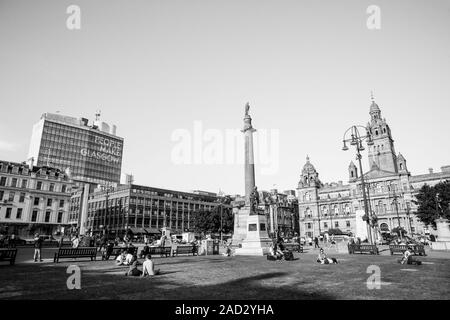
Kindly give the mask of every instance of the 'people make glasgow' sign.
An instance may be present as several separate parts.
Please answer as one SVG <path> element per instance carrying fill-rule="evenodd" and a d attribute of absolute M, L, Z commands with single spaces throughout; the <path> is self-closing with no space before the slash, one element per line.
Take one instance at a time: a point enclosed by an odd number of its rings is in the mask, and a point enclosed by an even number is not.
<path fill-rule="evenodd" d="M 122 147 L 122 143 L 118 141 L 99 136 L 95 136 L 94 145 L 89 146 L 92 148 L 85 148 L 81 149 L 81 154 L 86 157 L 93 158 L 100 160 L 114 163 L 119 164 L 121 163 Z"/>

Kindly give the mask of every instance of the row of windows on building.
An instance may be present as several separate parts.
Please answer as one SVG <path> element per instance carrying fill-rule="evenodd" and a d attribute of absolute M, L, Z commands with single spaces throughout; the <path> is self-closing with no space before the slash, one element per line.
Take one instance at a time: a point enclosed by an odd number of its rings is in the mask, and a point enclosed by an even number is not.
<path fill-rule="evenodd" d="M 313 228 L 313 224 L 311 223 L 306 223 L 305 225 L 307 229 L 311 229 Z M 351 226 L 351 222 L 348 220 L 346 221 L 345 222 L 345 226 L 348 228 L 352 227 Z M 335 221 L 334 224 L 334 228 L 339 228 L 340 226 L 339 221 Z M 328 222 L 323 222 L 323 226 L 326 230 L 329 227 Z M 331 223 L 330 224 L 331 226 Z"/>
<path fill-rule="evenodd" d="M 36 190 L 43 190 L 53 192 L 69 193 L 71 189 L 66 186 L 68 185 L 62 184 L 59 189 L 58 184 L 52 183 L 45 183 L 41 181 L 37 181 L 36 186 Z M 24 188 L 22 189 L 28 188 L 28 180 L 23 178 L 20 182 L 18 178 L 12 178 L 10 179 L 10 183 L 7 185 L 7 177 L 0 177 L 0 186 L 6 186 L 17 188 Z"/>
<path fill-rule="evenodd" d="M 6 200 L 9 202 L 15 202 L 16 192 L 12 191 L 9 192 L 8 196 L 4 200 L 5 194 L 4 190 L 0 190 L 0 201 Z M 23 203 L 25 202 L 26 194 L 25 192 L 20 192 L 18 195 L 18 201 L 19 203 Z M 41 199 L 40 197 L 34 197 L 33 201 L 33 205 L 37 206 L 40 205 Z M 47 202 L 46 203 L 49 208 L 53 205 L 54 201 L 58 201 L 51 198 L 47 198 Z M 65 200 L 61 199 L 59 201 L 59 207 L 63 209 L 65 202 Z"/>
<path fill-rule="evenodd" d="M 51 216 L 52 212 L 48 210 L 48 211 L 45 212 L 44 218 L 44 222 L 48 223 L 51 222 Z M 20 220 L 22 219 L 23 208 L 17 208 L 16 211 L 15 219 Z M 12 218 L 13 208 L 9 207 L 6 210 L 5 215 L 5 219 L 10 219 Z M 33 210 L 32 213 L 31 218 L 31 222 L 37 222 L 38 215 L 39 211 L 37 210 Z M 57 223 L 62 223 L 63 214 L 62 210 L 57 213 Z"/>

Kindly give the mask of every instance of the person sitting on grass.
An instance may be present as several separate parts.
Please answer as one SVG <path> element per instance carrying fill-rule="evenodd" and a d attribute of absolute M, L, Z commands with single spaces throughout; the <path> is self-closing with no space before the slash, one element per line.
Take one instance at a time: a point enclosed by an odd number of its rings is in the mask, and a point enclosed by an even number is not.
<path fill-rule="evenodd" d="M 232 256 L 232 251 L 229 244 L 228 246 L 227 244 L 226 250 L 223 254 L 223 255 L 228 257 Z"/>
<path fill-rule="evenodd" d="M 319 254 L 317 260 L 315 260 L 319 263 L 324 264 L 337 264 L 338 262 L 336 258 L 328 258 L 326 254 L 325 253 L 323 248 L 320 248 Z"/>
<path fill-rule="evenodd" d="M 131 264 L 128 271 L 125 274 L 125 276 L 140 276 L 142 275 L 142 271 L 141 271 L 137 268 L 138 262 L 137 264 L 137 260 L 136 260 L 131 263 Z"/>
<path fill-rule="evenodd" d="M 154 264 L 152 260 L 151 261 L 151 256 L 152 255 L 148 254 L 145 256 L 145 260 L 143 264 L 143 271 L 141 276 L 143 277 L 147 276 L 156 275 L 160 274 L 160 269 L 154 269 Z"/>
<path fill-rule="evenodd" d="M 143 249 L 144 250 L 141 250 L 140 254 L 140 258 L 142 258 L 146 256 L 148 253 L 149 255 L 150 249 L 148 245 L 149 244 L 146 244 Z"/>
<path fill-rule="evenodd" d="M 117 256 L 116 261 L 116 265 L 121 266 L 119 265 L 124 265 L 126 260 L 127 252 L 125 249 L 124 251 L 122 251 L 120 255 Z"/>
<path fill-rule="evenodd" d="M 417 265 L 421 265 L 423 263 L 419 260 L 417 260 L 413 258 L 411 251 L 414 251 L 411 249 L 413 248 L 409 246 L 405 251 L 402 258 L 398 261 L 400 264 L 404 264 L 413 265 L 413 264 Z"/>
<path fill-rule="evenodd" d="M 277 245 L 272 243 L 269 248 L 269 253 L 267 257 L 268 260 L 279 260 L 283 259 L 283 253 L 279 250 L 278 249 Z"/>

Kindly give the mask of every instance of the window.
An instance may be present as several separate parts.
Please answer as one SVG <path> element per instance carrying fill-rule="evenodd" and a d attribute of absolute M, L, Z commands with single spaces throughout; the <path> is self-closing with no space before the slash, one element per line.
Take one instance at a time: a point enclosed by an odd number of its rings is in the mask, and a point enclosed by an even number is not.
<path fill-rule="evenodd" d="M 339 223 L 337 220 L 335 223 L 335 228 L 338 228 L 339 227 Z"/>
<path fill-rule="evenodd" d="M 6 184 L 6 177 L 1 177 L 0 180 L 0 186 L 5 186 Z"/>
<path fill-rule="evenodd" d="M 15 193 L 16 192 L 10 192 L 9 195 L 9 201 L 12 202 L 14 201 Z"/>
<path fill-rule="evenodd" d="M 50 211 L 46 211 L 45 216 L 45 222 L 50 222 L 50 216 L 51 212 Z"/>
<path fill-rule="evenodd" d="M 349 227 L 350 227 L 350 221 L 346 221 L 346 226 Z"/>
<path fill-rule="evenodd" d="M 2 190 L 0 190 L 0 201 L 2 201 L 4 196 L 4 191 Z"/>
<path fill-rule="evenodd" d="M 13 187 L 17 187 L 17 178 L 12 178 L 11 182 L 11 186 Z"/>
<path fill-rule="evenodd" d="M 22 203 L 24 202 L 25 198 L 25 193 L 23 192 L 21 193 L 20 194 L 19 202 Z"/>
<path fill-rule="evenodd" d="M 11 216 L 12 208 L 7 208 L 6 210 L 5 219 L 9 219 Z"/>
<path fill-rule="evenodd" d="M 58 212 L 57 223 L 61 223 L 62 221 L 63 212 Z"/>
<path fill-rule="evenodd" d="M 47 199 L 47 206 L 52 206 L 52 199 Z"/>
<path fill-rule="evenodd" d="M 18 208 L 17 211 L 16 215 L 16 219 L 21 219 L 22 215 L 23 208 L 22 210 L 22 208 Z"/>
<path fill-rule="evenodd" d="M 327 222 L 324 222 L 324 228 L 326 228 L 327 230 L 328 226 Z"/>
<path fill-rule="evenodd" d="M 335 216 L 336 215 L 340 214 L 339 213 L 339 208 L 336 204 L 334 207 Z"/>
<path fill-rule="evenodd" d="M 34 200 L 34 205 L 37 205 L 35 206 L 39 205 L 40 199 L 39 197 L 35 197 Z"/>
<path fill-rule="evenodd" d="M 53 192 L 54 190 L 54 185 L 52 182 L 49 187 L 49 191 Z"/>
<path fill-rule="evenodd" d="M 22 180 L 22 186 L 20 187 L 24 188 L 27 188 L 27 180 L 23 179 L 25 180 Z"/>
<path fill-rule="evenodd" d="M 60 200 L 59 202 L 59 206 L 60 208 L 64 207 L 64 200 Z"/>
<path fill-rule="evenodd" d="M 64 193 L 66 192 L 66 185 L 62 185 L 61 192 Z"/>
<path fill-rule="evenodd" d="M 32 222 L 36 222 L 37 220 L 37 212 L 38 214 L 37 210 L 33 210 L 31 220 Z"/>
<path fill-rule="evenodd" d="M 350 207 L 347 203 L 345 206 L 345 213 L 348 214 L 350 213 Z"/>
<path fill-rule="evenodd" d="M 311 229 L 311 223 L 307 223 L 307 228 L 310 229 Z"/>
<path fill-rule="evenodd" d="M 42 182 L 40 181 L 38 181 L 36 187 L 37 190 L 41 190 L 42 188 Z"/>

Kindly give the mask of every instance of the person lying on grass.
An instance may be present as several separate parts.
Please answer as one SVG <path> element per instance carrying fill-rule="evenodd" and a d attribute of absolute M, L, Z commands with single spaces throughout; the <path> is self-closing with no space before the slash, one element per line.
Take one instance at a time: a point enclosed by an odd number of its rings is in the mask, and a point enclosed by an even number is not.
<path fill-rule="evenodd" d="M 408 247 L 406 251 L 404 253 L 402 259 L 401 258 L 398 262 L 401 264 L 406 264 L 413 265 L 411 264 L 420 265 L 422 264 L 422 262 L 413 258 L 411 251 L 413 251 L 411 247 Z"/>
<path fill-rule="evenodd" d="M 148 254 L 145 256 L 145 260 L 143 264 L 143 271 L 141 276 L 143 277 L 147 276 L 156 275 L 160 274 L 160 269 L 154 269 L 154 264 L 152 260 L 151 261 L 151 256 L 152 255 Z"/>
<path fill-rule="evenodd" d="M 326 254 L 325 253 L 323 248 L 320 248 L 319 254 L 317 260 L 315 260 L 319 263 L 324 264 L 337 264 L 338 262 L 336 258 L 328 258 Z"/>

